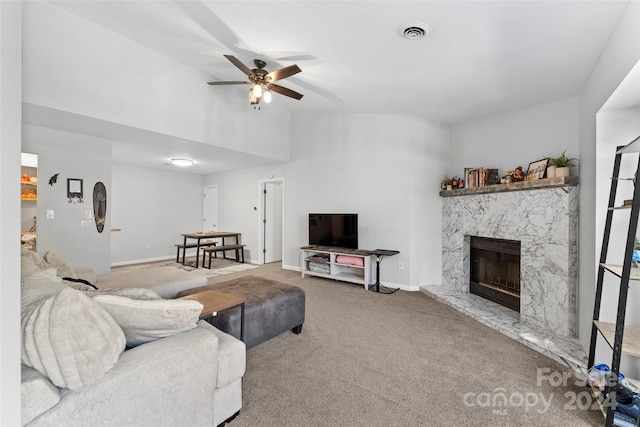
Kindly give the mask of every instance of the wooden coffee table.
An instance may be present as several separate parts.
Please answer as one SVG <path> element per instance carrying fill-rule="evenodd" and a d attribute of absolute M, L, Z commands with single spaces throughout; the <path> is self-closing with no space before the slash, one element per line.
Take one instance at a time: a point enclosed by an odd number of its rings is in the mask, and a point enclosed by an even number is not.
<path fill-rule="evenodd" d="M 240 340 L 244 341 L 245 300 L 246 299 L 233 295 L 209 290 L 200 292 L 181 297 L 178 299 L 189 300 L 194 300 L 199 302 L 204 306 L 199 319 L 204 319 L 215 316 L 219 312 L 239 306 L 241 311 Z"/>

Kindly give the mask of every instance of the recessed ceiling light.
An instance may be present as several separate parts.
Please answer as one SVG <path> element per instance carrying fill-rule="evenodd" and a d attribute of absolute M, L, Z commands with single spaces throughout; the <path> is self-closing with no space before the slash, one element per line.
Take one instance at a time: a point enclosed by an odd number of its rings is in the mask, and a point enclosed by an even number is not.
<path fill-rule="evenodd" d="M 398 29 L 399 33 L 404 37 L 411 40 L 417 40 L 429 35 L 432 31 L 431 27 L 428 24 L 418 21 L 402 24 Z"/>
<path fill-rule="evenodd" d="M 182 158 L 174 158 L 170 159 L 170 165 L 181 166 L 190 166 L 194 164 L 194 161 L 190 159 Z"/>

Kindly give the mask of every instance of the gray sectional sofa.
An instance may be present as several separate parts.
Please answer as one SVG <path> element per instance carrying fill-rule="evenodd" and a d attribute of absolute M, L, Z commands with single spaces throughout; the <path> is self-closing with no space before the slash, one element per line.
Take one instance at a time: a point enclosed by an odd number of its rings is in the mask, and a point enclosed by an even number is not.
<path fill-rule="evenodd" d="M 146 288 L 135 288 L 131 280 L 124 282 L 121 276 L 111 284 L 121 283 L 129 286 L 96 290 L 86 285 L 61 279 L 78 275 L 59 257 L 48 252 L 44 257 L 23 248 L 22 259 L 22 424 L 28 426 L 86 426 L 90 425 L 135 426 L 183 425 L 194 426 L 217 426 L 238 413 L 242 405 L 242 380 L 246 365 L 246 347 L 243 342 L 198 319 L 202 306 L 199 302 L 161 298 L 153 289 L 153 284 L 145 283 Z M 187 280 L 180 286 L 165 280 L 158 291 L 172 297 L 180 290 L 193 284 Z"/>
<path fill-rule="evenodd" d="M 43 375 L 34 369 L 22 365 L 22 392 L 23 426 L 89 426 L 93 425 L 128 426 L 217 426 L 241 410 L 242 402 L 241 380 L 245 370 L 245 348 L 242 342 L 214 328 L 201 320 L 193 330 L 144 344 L 123 352 L 114 367 L 105 373 L 104 377 L 92 384 L 73 390 L 56 387 Z"/>

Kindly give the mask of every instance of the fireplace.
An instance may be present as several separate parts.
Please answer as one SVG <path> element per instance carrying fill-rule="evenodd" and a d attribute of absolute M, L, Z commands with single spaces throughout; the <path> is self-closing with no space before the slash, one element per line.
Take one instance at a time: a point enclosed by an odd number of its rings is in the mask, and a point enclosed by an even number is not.
<path fill-rule="evenodd" d="M 445 192 L 446 196 L 442 198 L 442 288 L 447 292 L 470 294 L 470 242 L 471 236 L 481 236 L 498 239 L 507 239 L 520 242 L 520 321 L 523 325 L 534 327 L 564 337 L 577 337 L 577 318 L 576 313 L 578 257 L 578 187 L 574 184 L 561 187 L 541 188 L 514 191 L 508 190 L 510 185 L 543 185 L 546 180 L 482 187 L 477 194 L 465 194 L 477 190 L 473 189 Z M 507 189 L 501 192 L 490 192 L 492 188 Z M 515 315 L 519 313 L 506 309 Z"/>
<path fill-rule="evenodd" d="M 520 313 L 520 259 L 521 245 L 520 241 L 473 236 L 470 236 L 470 292 L 514 310 Z"/>

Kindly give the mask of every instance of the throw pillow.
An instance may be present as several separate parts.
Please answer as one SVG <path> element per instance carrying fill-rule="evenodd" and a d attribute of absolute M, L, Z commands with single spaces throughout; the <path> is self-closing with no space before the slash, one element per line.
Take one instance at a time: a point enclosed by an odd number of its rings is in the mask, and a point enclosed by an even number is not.
<path fill-rule="evenodd" d="M 92 298 L 99 295 L 115 295 L 130 298 L 136 300 L 163 300 L 155 291 L 145 288 L 110 288 L 108 289 L 86 289 L 85 294 Z"/>
<path fill-rule="evenodd" d="M 200 302 L 189 300 L 153 300 L 149 301 L 139 300 L 113 295 L 99 295 L 92 298 L 113 317 L 123 330 L 126 337 L 128 347 L 132 347 L 161 338 L 169 336 L 195 328 L 203 307 Z"/>
<path fill-rule="evenodd" d="M 35 369 L 49 378 L 54 385 L 74 390 L 93 383 L 103 377 L 106 372 L 114 366 L 125 347 L 126 342 L 123 332 L 111 316 L 96 303 L 82 292 L 65 286 L 55 295 L 33 302 L 22 307 L 22 363 Z"/>
<path fill-rule="evenodd" d="M 23 279 L 28 276 L 39 271 L 45 270 L 49 267 L 45 260 L 37 253 L 22 246 L 21 247 L 21 278 Z"/>
<path fill-rule="evenodd" d="M 50 267 L 56 268 L 58 276 L 63 277 L 68 277 L 76 279 L 78 277 L 73 269 L 62 256 L 50 250 L 44 254 L 44 260 L 48 263 Z"/>
<path fill-rule="evenodd" d="M 58 277 L 54 268 L 48 268 L 32 274 L 22 280 L 21 289 L 21 305 L 23 309 L 27 306 L 34 302 L 54 296 L 66 287 L 61 278 Z"/>

